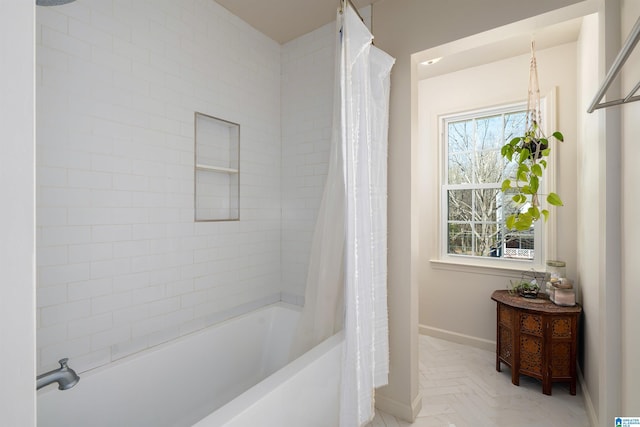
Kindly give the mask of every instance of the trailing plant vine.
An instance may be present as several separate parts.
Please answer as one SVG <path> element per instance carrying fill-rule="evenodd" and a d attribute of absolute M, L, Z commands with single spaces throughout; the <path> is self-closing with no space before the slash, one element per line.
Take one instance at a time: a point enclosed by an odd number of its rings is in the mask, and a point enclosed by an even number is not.
<path fill-rule="evenodd" d="M 516 137 L 502 147 L 501 154 L 509 161 L 515 161 L 517 165 L 514 181 L 506 179 L 502 182 L 501 191 L 504 193 L 511 190 L 515 190 L 512 200 L 516 203 L 519 212 L 509 215 L 506 219 L 506 227 L 511 230 L 528 230 L 541 216 L 547 221 L 549 214 L 548 209 L 541 209 L 539 189 L 541 180 L 548 164 L 547 159 L 550 153 L 549 140 L 542 133 L 535 120 L 532 125 L 523 136 Z M 546 198 L 546 202 L 554 206 L 562 206 L 563 203 L 559 195 L 551 191 Z M 565 141 L 562 132 L 557 131 L 551 135 L 558 141 Z M 525 211 L 520 212 L 521 208 L 529 201 L 530 207 Z"/>
<path fill-rule="evenodd" d="M 544 134 L 541 128 L 541 118 L 540 95 L 534 46 L 532 41 L 528 99 L 527 110 L 527 116 L 524 135 L 518 136 L 512 139 L 501 148 L 501 155 L 510 162 L 516 161 L 516 168 L 515 179 L 505 179 L 502 183 L 501 189 L 503 193 L 514 192 L 512 199 L 516 206 L 516 213 L 509 215 L 506 219 L 506 229 L 520 231 L 527 230 L 538 220 L 543 217 L 546 222 L 549 216 L 549 210 L 542 207 L 539 192 L 541 181 L 548 164 L 547 159 L 551 151 L 549 140 Z M 551 191 L 546 197 L 546 202 L 550 205 L 562 207 L 563 203 L 559 195 Z M 551 136 L 557 141 L 564 142 L 564 135 L 556 130 Z M 528 202 L 530 206 L 526 210 L 522 210 Z"/>

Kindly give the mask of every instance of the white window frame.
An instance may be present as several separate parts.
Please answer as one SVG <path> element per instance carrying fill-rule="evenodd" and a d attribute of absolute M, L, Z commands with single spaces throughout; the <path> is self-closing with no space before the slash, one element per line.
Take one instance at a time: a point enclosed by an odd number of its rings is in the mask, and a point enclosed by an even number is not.
<path fill-rule="evenodd" d="M 536 223 L 534 235 L 534 258 L 530 260 L 486 257 L 452 254 L 448 254 L 448 204 L 446 187 L 447 179 L 448 142 L 446 138 L 446 123 L 453 120 L 457 121 L 482 116 L 505 113 L 526 109 L 526 101 L 514 103 L 507 103 L 492 107 L 471 110 L 457 113 L 438 116 L 439 136 L 439 189 L 440 193 L 438 222 L 439 226 L 440 259 L 434 261 L 446 264 L 463 265 L 475 267 L 484 267 L 513 270 L 543 270 L 545 266 L 545 259 L 554 259 L 556 252 L 556 215 L 552 206 L 548 207 L 551 212 L 550 219 L 546 222 L 542 219 Z M 540 99 L 543 117 L 543 129 L 545 133 L 549 134 L 556 130 L 556 88 L 553 88 Z M 556 188 L 556 162 L 555 158 L 558 154 L 558 150 L 553 150 L 548 159 L 548 164 L 540 192 L 545 194 L 549 188 Z M 474 183 L 469 187 L 478 188 Z"/>

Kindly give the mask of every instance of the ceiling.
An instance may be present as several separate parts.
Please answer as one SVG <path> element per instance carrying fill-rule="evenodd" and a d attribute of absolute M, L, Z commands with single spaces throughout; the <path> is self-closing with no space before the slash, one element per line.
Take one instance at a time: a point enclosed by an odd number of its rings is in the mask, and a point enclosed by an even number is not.
<path fill-rule="evenodd" d="M 579 36 L 582 23 L 582 17 L 539 28 L 534 31 L 523 31 L 515 34 L 511 33 L 502 35 L 494 40 L 480 45 L 471 45 L 472 38 L 451 43 L 456 47 L 448 50 L 440 47 L 416 54 L 414 59 L 418 65 L 418 79 L 423 79 L 453 72 L 463 69 L 481 65 L 525 54 L 530 54 L 531 41 L 535 39 L 535 47 L 537 51 L 567 43 L 575 42 Z M 429 65 L 421 63 L 438 57 L 442 57 L 439 62 Z"/>
<path fill-rule="evenodd" d="M 259 31 L 281 44 L 285 43 L 335 20 L 337 10 L 340 4 L 340 0 L 215 0 L 221 5 Z M 362 8 L 375 2 L 377 0 L 351 0 L 356 8 Z"/>
<path fill-rule="evenodd" d="M 417 63 L 435 57 L 444 56 L 443 60 L 430 66 L 418 65 L 418 79 L 432 77 L 470 67 L 495 61 L 529 52 L 531 37 L 535 36 L 537 50 L 577 40 L 580 30 L 582 19 L 574 19 L 542 27 L 536 26 L 535 31 L 519 23 L 514 24 L 514 28 L 501 30 L 500 34 L 494 41 L 481 45 L 468 44 L 465 40 L 456 41 L 454 50 L 440 47 L 416 54 Z M 337 10 L 342 0 L 214 0 L 259 31 L 281 44 L 285 43 L 335 20 Z M 355 7 L 359 9 L 374 3 L 379 0 L 351 0 Z"/>

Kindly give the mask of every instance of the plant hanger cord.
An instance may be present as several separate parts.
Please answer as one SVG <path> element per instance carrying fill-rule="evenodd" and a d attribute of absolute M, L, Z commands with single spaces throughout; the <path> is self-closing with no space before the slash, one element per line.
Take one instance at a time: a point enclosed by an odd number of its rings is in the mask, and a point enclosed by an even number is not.
<path fill-rule="evenodd" d="M 531 52 L 528 93 L 527 106 L 526 125 L 525 129 L 529 129 L 534 128 L 536 136 L 540 136 L 542 134 L 541 127 L 541 110 L 540 91 L 538 79 L 537 64 L 535 54 L 535 41 L 531 40 Z"/>
<path fill-rule="evenodd" d="M 524 135 L 514 137 L 502 147 L 501 154 L 509 162 L 516 162 L 517 168 L 514 175 L 503 180 L 501 190 L 504 193 L 511 190 L 515 190 L 512 200 L 516 203 L 517 211 L 508 215 L 505 222 L 507 229 L 529 230 L 534 222 L 543 216 L 547 220 L 549 213 L 548 209 L 541 209 L 541 204 L 539 191 L 550 150 L 549 142 L 542 129 L 542 116 L 539 84 L 538 80 L 537 63 L 535 55 L 535 41 L 532 40 L 526 117 Z M 546 202 L 554 206 L 563 206 L 562 200 L 556 193 L 550 192 L 546 198 Z M 557 131 L 551 135 L 558 141 L 564 141 L 564 136 Z"/>

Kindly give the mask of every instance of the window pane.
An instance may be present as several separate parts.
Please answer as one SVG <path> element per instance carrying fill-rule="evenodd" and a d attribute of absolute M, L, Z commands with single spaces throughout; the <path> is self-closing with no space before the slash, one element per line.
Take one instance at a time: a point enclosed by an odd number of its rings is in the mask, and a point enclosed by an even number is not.
<path fill-rule="evenodd" d="M 498 226 L 494 223 L 487 223 L 485 224 L 475 224 L 475 251 L 473 255 L 485 257 L 495 257 L 498 253 Z"/>
<path fill-rule="evenodd" d="M 483 150 L 500 148 L 503 144 L 502 131 L 502 116 L 489 117 L 481 118 L 476 121 L 477 128 L 476 137 L 476 150 L 480 151 Z"/>
<path fill-rule="evenodd" d="M 464 151 L 469 151 L 473 149 L 472 141 L 473 141 L 473 120 L 466 120 L 464 121 L 448 123 L 448 147 L 449 153 L 452 153 Z"/>
<path fill-rule="evenodd" d="M 462 255 L 473 255 L 472 246 L 472 230 L 470 224 L 448 224 L 448 253 Z"/>
<path fill-rule="evenodd" d="M 526 203 L 518 208 L 518 205 L 514 202 L 512 198 L 516 194 L 514 190 L 511 190 L 505 193 L 499 193 L 503 201 L 502 208 L 503 208 L 502 212 L 504 220 L 510 215 L 526 211 L 530 207 L 530 203 Z"/>
<path fill-rule="evenodd" d="M 448 183 L 452 184 L 471 183 L 472 177 L 472 162 L 471 153 L 463 153 L 461 154 L 449 154 L 448 163 Z"/>
<path fill-rule="evenodd" d="M 530 230 L 519 232 L 510 232 L 505 235 L 505 241 L 503 247 L 503 256 L 506 258 L 530 260 L 534 258 L 534 230 L 533 226 Z"/>
<path fill-rule="evenodd" d="M 517 162 L 515 161 L 510 161 L 512 162 L 507 162 L 504 168 L 503 175 L 503 179 L 510 179 L 512 182 L 512 186 L 516 185 L 515 184 L 515 180 L 516 176 L 515 176 L 518 166 Z"/>
<path fill-rule="evenodd" d="M 529 230 L 519 231 L 506 231 L 504 241 L 502 247 L 502 256 L 506 258 L 530 260 L 534 258 L 534 229 L 535 223 Z M 525 211 L 531 206 L 527 203 L 519 209 L 512 199 L 514 192 L 512 191 L 504 194 L 500 193 L 500 197 L 502 198 L 503 208 L 502 210 L 503 220 L 508 216 L 516 213 Z M 503 223 L 503 230 L 507 230 L 505 229 Z"/>
<path fill-rule="evenodd" d="M 523 135 L 524 133 L 526 122 L 526 112 L 518 112 L 516 113 L 506 114 L 505 119 L 504 142 L 508 142 L 515 137 Z"/>
<path fill-rule="evenodd" d="M 501 183 L 504 167 L 504 162 L 499 150 L 492 150 L 490 151 L 484 151 L 476 152 L 475 159 L 476 157 L 475 174 L 476 178 L 475 182 L 480 183 Z"/>
<path fill-rule="evenodd" d="M 450 190 L 448 193 L 448 221 L 472 221 L 472 190 Z"/>
<path fill-rule="evenodd" d="M 475 200 L 474 221 L 483 222 L 497 222 L 497 213 L 498 199 L 500 191 L 499 189 L 481 189 L 479 190 L 475 190 Z"/>

